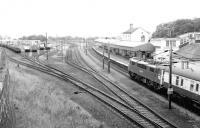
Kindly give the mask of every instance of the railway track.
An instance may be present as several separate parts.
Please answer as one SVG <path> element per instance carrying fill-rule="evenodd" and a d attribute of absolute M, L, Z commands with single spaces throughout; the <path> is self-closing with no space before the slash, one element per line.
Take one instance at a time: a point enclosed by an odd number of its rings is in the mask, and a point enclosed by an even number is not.
<path fill-rule="evenodd" d="M 116 111 L 126 119 L 133 123 L 134 125 L 134 127 L 142 128 L 153 127 L 153 125 L 143 125 L 136 121 L 133 119 L 137 117 L 137 115 L 133 115 L 135 114 L 129 110 L 127 106 L 119 101 L 118 101 L 114 98 L 105 93 L 100 90 L 97 89 L 86 83 L 80 81 L 75 78 L 72 77 L 67 75 L 68 74 L 61 74 L 58 72 L 51 70 L 53 69 L 46 68 L 43 66 L 39 66 L 36 64 L 32 64 L 25 62 L 13 59 L 13 58 L 8 57 L 10 61 L 11 61 L 30 68 L 43 72 L 61 79 L 65 81 L 71 82 L 73 84 L 85 91 L 92 95 L 102 102 Z M 146 121 L 142 119 L 139 121 L 141 121 L 145 122 Z"/>
<path fill-rule="evenodd" d="M 114 82 L 108 79 L 108 78 L 101 74 L 96 70 L 85 62 L 80 56 L 81 56 L 78 50 L 74 50 L 74 54 L 72 53 L 73 49 L 71 47 L 68 53 L 69 56 L 67 57 L 68 61 L 65 61 L 72 66 L 79 68 L 79 69 L 84 71 L 96 78 L 97 80 L 101 81 L 104 86 L 105 86 L 113 93 L 119 98 L 136 111 L 146 118 L 150 120 L 159 126 L 162 127 L 166 128 L 171 127 L 176 127 L 176 126 L 168 121 L 152 110 L 147 106 L 142 103 L 133 97 L 128 91 L 124 89 L 120 86 Z"/>
<path fill-rule="evenodd" d="M 131 107 L 131 105 L 127 103 L 127 104 L 124 103 L 111 96 L 87 83 L 84 82 L 68 74 L 63 72 L 58 69 L 48 65 L 44 63 L 42 63 L 38 61 L 37 62 L 34 60 L 26 57 L 27 61 L 30 63 L 19 61 L 9 57 L 9 61 L 10 60 L 14 62 L 43 72 L 57 77 L 63 80 L 72 82 L 75 85 L 94 96 L 101 101 L 115 110 L 122 115 L 127 119 L 130 121 L 135 123 L 139 127 L 151 128 L 157 127 L 164 128 L 173 127 L 177 127 L 169 123 L 165 122 L 164 123 L 158 120 L 151 120 L 148 118 L 154 118 L 148 114 L 149 115 L 144 115 L 148 113 L 140 106 L 138 104 L 137 107 Z M 90 72 L 87 68 L 87 70 L 81 66 L 82 70 L 84 69 L 85 70 Z M 127 96 L 126 96 L 121 99 L 126 99 L 126 103 L 127 101 Z M 91 72 L 96 73 L 96 71 L 95 70 L 91 70 Z M 140 108 L 140 111 L 136 110 Z M 77 66 L 76 68 L 79 66 L 75 65 Z M 143 113 L 142 111 L 143 109 Z"/>

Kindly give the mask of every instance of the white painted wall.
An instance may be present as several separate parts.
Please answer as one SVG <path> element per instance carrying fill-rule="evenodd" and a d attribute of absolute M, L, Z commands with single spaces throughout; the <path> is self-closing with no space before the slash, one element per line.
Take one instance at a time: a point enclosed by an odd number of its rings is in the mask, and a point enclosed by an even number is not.
<path fill-rule="evenodd" d="M 149 38 L 150 38 L 150 34 L 143 29 L 142 28 L 138 28 L 137 30 L 130 34 L 122 34 L 122 40 L 131 41 L 137 42 L 141 42 L 141 36 L 144 35 L 145 37 L 145 41 L 143 42 L 148 42 Z"/>
<path fill-rule="evenodd" d="M 168 54 L 169 56 L 169 52 L 163 53 L 165 50 L 170 50 L 170 45 L 167 45 L 167 40 L 169 40 L 169 38 L 156 38 L 154 39 L 153 39 L 149 42 L 152 44 L 155 46 L 156 46 L 156 51 L 155 49 L 154 55 L 157 55 L 153 57 L 155 58 L 154 59 L 158 61 L 162 61 L 158 58 L 165 58 L 165 59 L 167 62 L 169 58 Z M 172 42 L 172 47 L 173 51 L 175 51 L 179 50 L 180 40 L 179 38 L 172 38 L 175 40 L 175 44 L 174 46 Z M 160 54 L 161 53 L 163 54 Z"/>
<path fill-rule="evenodd" d="M 138 28 L 135 32 L 131 34 L 131 41 L 136 41 L 141 42 L 141 38 L 143 34 L 145 38 L 145 40 L 144 42 L 148 42 L 150 36 L 149 33 L 148 33 L 144 30 L 142 28 Z"/>

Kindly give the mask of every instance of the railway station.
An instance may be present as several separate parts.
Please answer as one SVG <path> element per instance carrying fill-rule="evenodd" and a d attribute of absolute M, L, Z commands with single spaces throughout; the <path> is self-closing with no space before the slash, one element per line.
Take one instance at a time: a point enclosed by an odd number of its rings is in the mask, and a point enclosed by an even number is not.
<path fill-rule="evenodd" d="M 103 38 L 95 40 L 96 43 L 102 48 L 103 48 L 103 46 L 107 53 L 109 48 L 110 50 L 110 52 L 114 54 L 123 56 L 127 58 L 136 57 L 147 59 L 151 58 L 152 55 L 155 51 L 155 47 L 148 41 L 150 41 L 150 37 L 149 32 L 148 32 L 142 28 L 139 27 L 135 28 L 134 29 L 133 24 L 130 24 L 130 28 L 121 34 L 121 35 L 120 39 L 115 39 Z"/>
<path fill-rule="evenodd" d="M 169 0 L 167 1 L 141 1 L 125 0 L 110 1 L 103 0 L 99 1 L 85 0 L 72 1 L 60 0 L 43 1 L 35 0 L 26 0 L 10 1 L 2 0 L 0 11 L 1 18 L 0 27 L 0 128 L 200 128 L 200 24 L 199 5 L 197 0 L 187 1 L 182 2 Z"/>
<path fill-rule="evenodd" d="M 20 75 L 22 71 L 28 68 L 39 71 L 38 78 L 37 77 L 27 73 L 26 80 L 31 86 L 40 86 L 36 84 L 33 85 L 29 83 L 29 79 L 35 83 L 40 83 L 42 78 L 47 76 L 41 75 L 44 73 L 50 75 L 51 82 L 47 82 L 41 87 L 46 89 L 38 95 L 32 95 L 35 97 L 41 96 L 37 102 L 41 102 L 43 96 L 50 98 L 53 96 L 57 96 L 62 97 L 62 91 L 56 92 L 50 88 L 54 88 L 58 86 L 53 81 L 58 78 L 65 81 L 64 85 L 69 84 L 68 82 L 78 87 L 74 87 L 59 85 L 66 90 L 71 89 L 69 94 L 73 98 L 77 98 L 75 101 L 82 105 L 90 108 L 88 109 L 94 109 L 94 114 L 99 110 L 103 117 L 102 120 L 107 118 L 107 113 L 117 120 L 117 122 L 111 122 L 121 127 L 126 126 L 134 126 L 136 121 L 140 123 L 138 125 L 146 127 L 152 127 L 155 123 L 160 126 L 173 127 L 177 127 L 183 124 L 187 127 L 192 124 L 186 124 L 182 111 L 186 109 L 180 109 L 177 105 L 173 103 L 171 112 L 168 108 L 168 103 L 165 97 L 161 100 L 158 95 L 166 96 L 166 91 L 165 87 L 160 85 L 160 78 L 157 74 L 152 74 L 151 77 L 157 77 L 157 79 L 150 81 L 141 77 L 135 77 L 128 75 L 134 75 L 127 72 L 133 71 L 131 65 L 135 64 L 139 69 L 138 73 L 142 73 L 149 74 L 144 70 L 156 71 L 153 73 L 157 73 L 161 71 L 156 67 L 152 65 L 146 65 L 148 57 L 146 56 L 133 56 L 133 53 L 128 57 L 123 55 L 125 50 L 132 53 L 137 52 L 138 50 L 151 53 L 155 50 L 154 46 L 148 42 L 140 45 L 133 45 L 136 47 L 125 46 L 120 46 L 121 41 L 117 46 L 115 40 L 109 39 L 110 46 L 105 43 L 100 43 L 97 41 L 108 41 L 108 39 L 103 40 L 95 40 L 93 41 L 96 45 L 90 43 L 86 44 L 92 46 L 85 47 L 82 42 L 72 43 L 67 43 L 58 48 L 57 45 L 51 44 L 53 46 L 50 51 L 41 53 L 33 53 L 27 56 L 18 52 L 19 49 L 9 46 L 1 45 L 1 47 L 6 49 L 8 56 L 6 57 L 9 62 L 11 72 L 16 72 L 18 77 L 11 75 L 13 77 L 18 80 L 22 79 L 24 75 Z M 106 105 L 111 106 L 114 111 L 119 111 L 119 115 L 125 115 L 124 118 L 130 119 L 127 121 L 121 120 L 118 116 L 114 116 L 113 113 L 103 107 L 101 103 L 97 103 L 88 95 L 92 95 L 97 98 Z M 102 45 L 106 49 L 112 48 L 110 56 L 111 62 L 110 71 L 108 74 L 108 51 L 104 53 L 105 57 L 104 70 L 102 67 L 103 52 Z M 138 112 L 133 112 L 131 108 L 126 105 L 130 105 L 133 107 L 130 103 L 124 100 L 125 104 L 117 100 L 118 98 L 122 98 L 121 95 L 123 95 L 134 103 L 134 107 Z M 81 105 L 77 108 L 76 104 L 75 110 L 73 107 L 73 111 L 83 111 Z M 154 94 L 158 89 L 163 88 L 163 94 Z M 193 91 L 197 91 L 198 90 L 196 81 L 194 81 Z M 109 93 L 112 93 L 117 96 L 113 99 Z M 120 105 L 127 112 L 121 111 Z M 51 105 L 53 105 L 51 101 L 45 102 Z M 93 90 L 99 90 L 97 95 Z M 176 119 L 175 122 L 171 120 L 172 117 Z M 152 85 L 157 85 L 160 87 L 152 87 Z M 162 82 L 167 82 L 165 77 Z M 111 98 L 103 98 L 98 96 L 109 97 Z M 174 88 L 175 92 L 180 88 Z M 153 117 L 152 119 L 147 118 L 148 116 Z M 51 111 L 56 111 L 51 108 L 49 107 Z M 184 77 L 179 77 L 180 81 Z M 105 125 L 100 123 L 98 126 Z M 191 95 L 191 92 L 186 94 Z M 132 59 L 128 60 L 130 56 Z M 94 73 L 95 72 L 102 72 L 100 73 Z M 28 86 L 22 85 L 27 88 Z M 115 43 L 111 43 L 112 40 Z M 55 41 L 50 43 L 56 43 Z M 36 71 L 30 71 L 33 73 Z M 140 104 L 146 104 L 141 106 Z M 174 108 L 177 111 L 173 111 Z M 36 88 L 36 93 L 38 93 Z M 87 98 L 87 100 L 83 99 Z"/>

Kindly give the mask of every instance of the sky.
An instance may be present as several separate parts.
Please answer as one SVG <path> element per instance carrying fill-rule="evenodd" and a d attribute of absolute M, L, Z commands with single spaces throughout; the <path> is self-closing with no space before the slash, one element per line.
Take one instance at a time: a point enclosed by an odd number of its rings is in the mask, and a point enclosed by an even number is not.
<path fill-rule="evenodd" d="M 6 36 L 4 35 L 10 36 L 14 38 L 36 34 L 36 35 L 43 34 L 47 32 L 48 36 L 80 36 L 84 37 L 95 36 L 103 36 L 101 37 L 110 36 L 118 36 L 129 28 L 129 24 L 133 24 L 134 27 L 141 27 L 150 32 L 155 31 L 157 25 L 161 23 L 172 21 L 177 19 L 194 18 L 200 18 L 199 0 L 0 0 L 0 35 Z"/>

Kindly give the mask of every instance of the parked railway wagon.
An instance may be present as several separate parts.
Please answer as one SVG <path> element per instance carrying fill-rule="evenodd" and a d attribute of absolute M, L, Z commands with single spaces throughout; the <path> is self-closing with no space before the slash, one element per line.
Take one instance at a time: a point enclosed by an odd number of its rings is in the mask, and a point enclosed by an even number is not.
<path fill-rule="evenodd" d="M 30 48 L 31 52 L 37 52 L 38 48 L 38 46 L 36 45 L 32 45 Z"/>
<path fill-rule="evenodd" d="M 50 47 L 45 47 L 45 50 L 50 50 Z"/>
<path fill-rule="evenodd" d="M 145 83 L 145 85 L 152 87 L 155 89 L 168 88 L 169 84 L 169 68 L 167 67 L 161 66 L 157 66 L 152 64 L 146 63 L 148 62 L 141 61 L 131 58 L 129 61 L 128 70 L 129 74 L 132 79 L 138 80 L 144 83 Z M 200 103 L 200 73 L 189 70 L 191 69 L 185 70 L 183 70 L 179 68 L 175 68 L 175 66 L 172 71 L 172 86 L 174 90 L 174 93 L 178 94 L 184 97 L 193 101 L 199 105 Z"/>
<path fill-rule="evenodd" d="M 30 51 L 30 46 L 23 46 L 25 52 L 30 52 L 31 50 Z"/>
<path fill-rule="evenodd" d="M 44 50 L 45 48 L 44 47 L 40 47 L 39 50 Z"/>
<path fill-rule="evenodd" d="M 0 47 L 3 47 L 8 49 L 16 53 L 21 53 L 21 49 L 17 47 L 4 44 L 0 44 Z"/>

